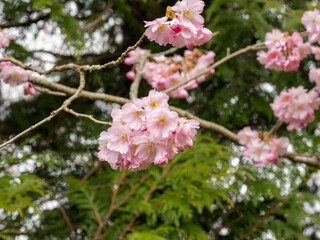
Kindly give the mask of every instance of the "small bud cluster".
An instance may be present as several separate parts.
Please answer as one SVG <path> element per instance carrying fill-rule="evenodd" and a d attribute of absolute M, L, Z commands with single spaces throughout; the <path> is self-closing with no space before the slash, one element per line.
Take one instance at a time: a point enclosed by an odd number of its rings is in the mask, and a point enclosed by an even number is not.
<path fill-rule="evenodd" d="M 167 8 L 166 16 L 156 19 L 153 21 L 145 21 L 145 26 L 147 28 L 145 33 L 149 40 L 154 41 L 160 45 L 166 46 L 168 43 L 174 46 L 178 47 L 183 46 L 187 46 L 190 50 L 194 46 L 199 46 L 210 40 L 213 34 L 209 29 L 203 27 L 204 21 L 203 17 L 200 14 L 202 13 L 205 3 L 201 0 L 183 0 L 178 2 L 172 7 Z M 168 19 L 173 19 L 169 22 Z"/>
<path fill-rule="evenodd" d="M 160 91 L 168 89 L 182 82 L 186 79 L 192 78 L 205 71 L 214 61 L 215 53 L 211 51 L 205 52 L 194 48 L 193 51 L 187 50 L 184 53 L 184 57 L 177 55 L 171 57 L 167 57 L 163 55 L 152 58 L 154 59 L 147 60 L 143 69 L 142 75 L 152 87 Z M 203 75 L 195 79 L 173 91 L 169 93 L 169 96 L 173 98 L 185 98 L 189 95 L 187 91 L 198 87 L 201 82 L 205 81 L 205 77 L 215 72 L 212 69 L 207 75 Z M 136 50 L 129 52 L 129 57 L 126 58 L 124 62 L 128 65 L 136 65 L 147 51 L 138 47 Z M 132 80 L 135 78 L 135 73 L 136 69 L 134 66 L 133 70 L 129 71 L 126 76 Z"/>
<path fill-rule="evenodd" d="M 114 110 L 111 115 L 113 119 L 112 125 L 107 131 L 103 131 L 100 135 L 99 142 L 99 152 L 98 156 L 101 161 L 107 161 L 113 169 L 122 169 L 127 168 L 134 171 L 146 169 L 149 164 L 163 165 L 173 158 L 175 154 L 179 151 L 183 152 L 186 144 L 190 149 L 193 145 L 192 139 L 196 134 L 196 129 L 199 128 L 199 122 L 194 120 L 189 120 L 185 118 L 180 118 L 176 112 L 169 110 L 168 99 L 170 98 L 164 93 L 151 90 L 148 96 L 142 99 L 135 99 L 131 102 L 126 104 L 120 109 Z"/>
<path fill-rule="evenodd" d="M 259 166 L 263 165 L 267 163 L 278 163 L 278 157 L 284 154 L 289 146 L 289 142 L 287 138 L 283 137 L 278 138 L 274 136 L 270 136 L 264 132 L 258 132 L 253 130 L 249 127 L 245 127 L 240 131 L 238 133 L 239 143 L 245 146 L 244 151 L 243 150 L 244 155 L 254 160 L 255 165 Z"/>

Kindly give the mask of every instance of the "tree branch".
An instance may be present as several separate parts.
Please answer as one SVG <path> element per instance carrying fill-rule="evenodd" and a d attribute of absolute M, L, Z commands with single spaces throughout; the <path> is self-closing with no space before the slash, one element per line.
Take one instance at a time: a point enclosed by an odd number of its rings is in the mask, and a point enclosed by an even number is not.
<path fill-rule="evenodd" d="M 173 91 L 184 85 L 197 78 L 208 73 L 213 69 L 217 67 L 227 61 L 237 56 L 249 51 L 254 50 L 258 50 L 264 48 L 264 43 L 260 43 L 252 45 L 251 45 L 237 51 L 233 53 L 226 56 L 209 67 L 204 71 L 191 78 L 179 83 L 172 87 L 162 92 L 168 93 Z"/>
<path fill-rule="evenodd" d="M 59 200 L 57 199 L 55 200 L 58 202 L 60 211 L 62 212 L 60 213 L 64 216 L 63 217 L 65 220 L 72 234 L 73 233 L 74 235 L 74 239 L 76 240 L 77 238 L 76 228 L 73 225 L 70 220 L 70 219 L 67 214 L 63 206 Z"/>
<path fill-rule="evenodd" d="M 80 72 L 80 84 L 77 90 L 76 88 L 73 94 L 73 95 L 63 102 L 63 104 L 56 110 L 52 112 L 51 113 L 49 116 L 20 133 L 6 142 L 0 145 L 0 148 L 12 143 L 22 136 L 38 127 L 43 124 L 49 121 L 53 118 L 59 113 L 64 110 L 67 106 L 71 104 L 72 101 L 79 97 L 79 96 L 85 85 L 85 76 L 83 72 Z"/>
<path fill-rule="evenodd" d="M 246 233 L 242 236 L 242 239 L 246 239 L 247 238 L 256 231 L 259 226 L 271 215 L 275 213 L 276 210 L 279 206 L 281 202 L 277 202 L 279 203 L 274 204 L 274 206 L 270 209 L 268 213 L 266 213 L 263 217 L 259 219 L 257 223 Z"/>
<path fill-rule="evenodd" d="M 16 59 L 9 57 L 0 59 L 0 62 L 5 61 L 9 61 L 27 70 L 30 70 L 36 72 L 40 74 L 45 75 L 49 74 L 53 72 L 68 70 L 83 71 L 95 71 L 104 69 L 110 66 L 116 66 L 123 62 L 128 53 L 129 52 L 137 48 L 143 40 L 145 36 L 145 34 L 143 34 L 137 42 L 132 46 L 128 47 L 126 51 L 122 53 L 120 57 L 117 60 L 111 61 L 102 65 L 79 65 L 72 63 L 67 64 L 59 66 L 56 66 L 50 69 L 45 71 L 35 67 L 27 65 Z"/>
<path fill-rule="evenodd" d="M 77 117 L 80 117 L 87 118 L 94 122 L 98 124 L 111 126 L 112 124 L 109 122 L 101 121 L 96 119 L 91 115 L 84 114 L 76 112 L 74 110 L 67 108 L 66 108 L 63 110 Z"/>
<path fill-rule="evenodd" d="M 227 138 L 234 143 L 239 144 L 239 140 L 236 134 L 224 127 L 220 125 L 213 122 L 202 119 L 186 111 L 176 107 L 170 106 L 170 109 L 177 112 L 181 117 L 187 117 L 199 121 L 200 127 L 211 130 L 218 133 Z M 307 165 L 315 167 L 320 168 L 320 156 L 316 155 L 307 155 L 295 153 L 291 153 L 287 152 L 282 156 L 294 162 L 303 163 Z M 58 83 L 50 82 L 48 80 L 31 76 L 29 76 L 29 81 L 35 84 L 40 85 L 46 88 L 66 93 L 66 94 L 71 95 L 77 90 Z M 122 104 L 129 102 L 131 101 L 125 98 L 115 96 L 102 93 L 98 93 L 86 91 L 81 91 L 80 97 L 86 98 L 92 100 L 100 100 Z"/>
<path fill-rule="evenodd" d="M 143 69 L 148 58 L 150 54 L 150 52 L 148 49 L 145 54 L 141 60 L 139 64 L 137 72 L 133 82 L 131 85 L 129 95 L 131 100 L 138 97 L 138 91 L 140 83 L 141 82 Z"/>
<path fill-rule="evenodd" d="M 88 30 L 98 24 L 102 19 L 105 14 L 111 9 L 114 4 L 113 2 L 111 3 L 106 5 L 106 6 L 99 16 L 93 21 L 87 25 L 81 28 L 79 29 L 84 32 Z"/>

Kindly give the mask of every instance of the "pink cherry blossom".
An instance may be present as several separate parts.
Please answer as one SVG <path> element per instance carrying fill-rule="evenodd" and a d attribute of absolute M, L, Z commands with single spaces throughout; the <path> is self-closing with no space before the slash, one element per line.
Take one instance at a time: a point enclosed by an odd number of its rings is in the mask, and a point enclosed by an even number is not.
<path fill-rule="evenodd" d="M 21 84 L 27 81 L 28 80 L 28 76 L 26 71 L 20 67 L 16 66 L 8 65 L 6 65 L 2 67 L 2 70 L 0 74 L 0 79 L 3 79 L 4 82 L 9 84 L 11 86 L 16 86 Z"/>
<path fill-rule="evenodd" d="M 319 32 L 320 30 L 320 13 L 318 9 L 314 9 L 313 11 L 308 11 L 304 12 L 304 13 L 301 19 L 301 23 L 304 25 L 308 32 L 309 33 Z"/>
<path fill-rule="evenodd" d="M 278 162 L 278 157 L 283 155 L 287 150 L 289 143 L 288 139 L 284 137 L 277 138 L 274 136 L 269 136 L 268 134 L 259 132 L 260 134 L 256 131 L 252 130 L 249 126 L 244 128 L 238 132 L 239 143 L 245 146 L 243 152 L 244 156 L 248 157 L 254 160 L 254 164 L 257 166 L 262 166 L 265 164 L 272 164 Z"/>
<path fill-rule="evenodd" d="M 315 59 L 318 60 L 320 60 L 320 47 L 311 46 L 311 50 L 312 54 L 314 54 L 315 55 Z"/>
<path fill-rule="evenodd" d="M 26 82 L 23 87 L 24 87 L 24 94 L 26 95 L 30 94 L 31 95 L 35 95 L 35 89 L 33 84 L 29 82 Z"/>
<path fill-rule="evenodd" d="M 155 137 L 163 139 L 164 138 L 168 138 L 170 134 L 170 132 L 172 132 L 177 128 L 177 124 L 179 120 L 178 114 L 175 112 L 166 110 L 166 109 L 161 108 L 156 110 L 152 112 L 151 113 L 148 119 L 147 127 L 149 131 L 153 131 Z"/>
<path fill-rule="evenodd" d="M 257 56 L 258 54 L 257 60 L 267 68 L 273 70 L 278 71 L 293 72 L 297 71 L 300 65 L 300 61 L 307 57 L 311 51 L 311 45 L 309 42 L 303 43 L 303 39 L 300 33 L 295 32 L 290 35 L 289 33 L 283 33 L 275 28 L 271 33 L 267 33 L 265 39 L 265 43 L 268 49 L 267 53 L 263 51 L 258 51 Z"/>
<path fill-rule="evenodd" d="M 196 129 L 199 128 L 199 123 L 194 120 L 190 120 L 183 118 L 179 118 L 177 113 L 169 110 L 168 97 L 165 93 L 158 92 L 151 90 L 148 96 L 142 99 L 133 99 L 133 101 L 124 105 L 121 109 L 114 110 L 111 115 L 113 119 L 112 125 L 107 131 L 103 131 L 100 135 L 99 142 L 99 151 L 98 156 L 101 161 L 107 161 L 113 169 L 122 169 L 127 168 L 132 171 L 136 171 L 146 169 L 148 165 L 153 164 L 161 166 L 171 160 L 178 151 L 183 151 L 185 145 L 191 148 L 193 144 L 192 138 L 196 135 Z"/>
<path fill-rule="evenodd" d="M 165 47 L 169 42 L 170 44 L 174 43 L 174 35 L 170 27 L 170 23 L 167 21 L 168 19 L 167 17 L 163 17 L 161 18 L 156 19 L 153 21 L 145 21 L 145 27 L 148 27 L 145 33 L 149 40 L 154 41 L 160 45 L 164 45 Z"/>
<path fill-rule="evenodd" d="M 274 47 L 276 43 L 278 43 L 282 40 L 284 40 L 284 35 L 281 31 L 277 29 L 273 29 L 271 33 L 267 33 L 265 37 L 265 43 L 266 45 L 269 49 Z"/>
<path fill-rule="evenodd" d="M 133 80 L 135 79 L 135 75 L 136 75 L 134 71 L 130 70 L 132 71 L 129 71 L 126 75 L 126 76 L 128 79 Z"/>
<path fill-rule="evenodd" d="M 289 124 L 286 128 L 290 131 L 294 129 L 298 129 L 306 127 L 308 123 L 311 123 L 314 119 L 314 111 L 318 109 L 320 104 L 320 98 L 318 93 L 313 90 L 308 92 L 301 86 L 295 88 L 290 88 L 287 92 L 285 91 L 281 92 L 280 96 L 276 97 L 274 101 L 271 105 L 272 110 L 273 108 L 274 115 L 281 119 L 283 121 Z"/>
<path fill-rule="evenodd" d="M 246 145 L 250 143 L 251 141 L 259 138 L 258 132 L 254 131 L 249 127 L 245 127 L 240 131 L 238 133 L 239 143 L 243 145 Z"/>
<path fill-rule="evenodd" d="M 207 70 L 208 67 L 212 65 L 214 61 L 215 53 L 211 51 L 205 52 L 197 49 L 193 49 L 193 51 L 186 50 L 184 56 L 175 55 L 172 57 L 167 57 L 163 55 L 156 56 L 151 59 L 148 59 L 145 64 L 142 72 L 142 76 L 151 86 L 159 91 L 163 91 L 176 85 L 182 82 L 187 78 L 189 79 L 197 76 Z M 169 96 L 173 98 L 185 98 L 189 95 L 187 90 L 192 90 L 205 80 L 206 76 L 214 74 L 214 68 L 206 74 L 200 76 L 186 84 L 173 91 L 169 93 Z M 126 76 L 130 78 L 129 73 L 133 75 L 134 73 L 129 72 Z M 132 71 L 136 70 L 137 66 Z"/>
<path fill-rule="evenodd" d="M 204 21 L 203 17 L 200 14 L 202 13 L 205 3 L 201 0 L 181 0 L 183 1 L 178 1 L 171 9 L 176 13 L 183 23 L 186 26 L 190 28 L 196 28 L 203 25 Z"/>
<path fill-rule="evenodd" d="M 145 21 L 145 26 L 147 28 L 145 33 L 149 40 L 157 42 L 160 45 L 164 45 L 171 44 L 176 47 L 187 46 L 190 50 L 194 46 L 201 45 L 210 40 L 213 35 L 211 31 L 203 26 L 204 22 L 203 18 L 200 14 L 202 13 L 204 6 L 204 2 L 201 0 L 183 0 L 178 2 L 172 7 L 168 7 L 167 10 L 166 16 L 161 18 L 156 19 L 153 21 Z M 172 20 L 169 22 L 168 16 Z"/>

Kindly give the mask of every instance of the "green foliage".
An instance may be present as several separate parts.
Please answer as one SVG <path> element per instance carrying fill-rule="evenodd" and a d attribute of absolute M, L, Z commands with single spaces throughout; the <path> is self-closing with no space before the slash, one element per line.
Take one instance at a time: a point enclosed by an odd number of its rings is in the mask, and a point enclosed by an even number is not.
<path fill-rule="evenodd" d="M 267 235 L 277 239 L 317 239 L 315 232 L 320 229 L 319 213 L 312 210 L 319 200 L 319 186 L 309 180 L 316 175 L 318 170 L 283 159 L 276 165 L 258 168 L 240 154 L 241 149 L 219 135 L 201 129 L 192 149 L 187 149 L 163 167 L 151 166 L 146 170 L 128 174 L 118 190 L 114 205 L 121 203 L 112 213 L 101 231 L 103 239 L 118 239 L 132 219 L 136 219 L 125 236 L 128 240 L 141 239 L 242 239 L 262 218 L 266 217 L 248 239 L 268 239 Z M 113 170 L 106 164 L 102 164 L 83 184 L 81 180 L 97 163 L 97 137 L 107 127 L 98 125 L 87 119 L 80 119 L 66 113 L 61 113 L 51 121 L 31 132 L 13 145 L 0 152 L 0 239 L 15 239 L 19 235 L 32 239 L 75 239 L 74 234 L 66 223 L 57 200 L 58 199 L 77 232 L 78 239 L 93 239 L 99 225 L 99 218 L 104 219 L 110 211 L 111 200 L 122 172 Z M 120 0 L 116 1 L 92 0 L 34 0 L 30 1 L 2 0 L 3 9 L 1 20 L 5 24 L 19 24 L 41 17 L 39 21 L 20 28 L 20 33 L 41 34 L 45 24 L 53 24 L 70 52 L 53 55 L 57 65 L 70 62 L 82 64 L 103 64 L 114 59 L 129 46 L 135 43 L 144 31 L 143 21 L 163 16 L 167 5 L 174 5 L 173 1 Z M 292 86 L 303 85 L 310 89 L 314 86 L 308 79 L 308 70 L 311 65 L 320 65 L 311 57 L 303 61 L 298 73 L 275 72 L 264 69 L 256 60 L 256 52 L 249 52 L 220 65 L 210 77 L 196 89 L 190 92 L 190 99 L 170 100 L 170 104 L 190 111 L 202 118 L 221 124 L 235 132 L 248 125 L 260 130 L 269 130 L 276 121 L 269 105 L 279 92 Z M 229 47 L 231 52 L 264 40 L 265 33 L 276 27 L 286 32 L 295 29 L 303 31 L 300 19 L 305 10 L 320 6 L 317 1 L 214 0 L 206 2 L 204 13 L 206 27 L 219 34 L 202 48 L 216 52 L 216 61 L 224 57 Z M 2 114 L 0 124 L 1 140 L 7 139 L 47 116 L 63 102 L 63 97 L 43 95 L 9 104 L 0 100 Z M 117 67 L 86 74 L 86 90 L 128 97 L 130 82 L 124 76 L 130 68 L 122 64 Z M 278 136 L 288 136 L 295 151 L 303 153 L 319 152 L 319 125 L 320 113 L 318 110 L 315 121 L 302 131 L 287 132 L 284 126 L 279 129 Z M 70 107 L 78 112 L 94 115 L 98 119 L 110 121 L 110 111 L 116 105 L 85 99 L 77 99 Z M 38 56 L 24 44 L 22 35 L 21 41 L 12 41 L 5 53 L 26 63 Z M 67 71 L 55 75 L 62 84 L 78 87 L 78 74 Z M 95 20 L 107 5 L 113 1 L 112 8 L 97 25 L 85 32 L 79 29 Z M 141 47 L 157 52 L 166 49 L 144 39 Z M 139 90 L 140 96 L 145 96 L 151 87 L 143 81 Z M 91 46 L 92 42 L 98 35 L 102 46 Z M 306 235 L 306 228 L 314 231 L 313 235 Z M 120 34 L 124 41 L 115 41 Z M 269 214 L 275 205 L 274 212 Z"/>

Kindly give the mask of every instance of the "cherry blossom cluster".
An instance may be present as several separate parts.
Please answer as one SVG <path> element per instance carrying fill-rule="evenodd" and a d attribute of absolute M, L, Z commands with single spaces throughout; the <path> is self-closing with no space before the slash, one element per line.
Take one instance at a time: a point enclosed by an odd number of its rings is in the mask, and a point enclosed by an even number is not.
<path fill-rule="evenodd" d="M 301 19 L 301 22 L 305 27 L 307 31 L 309 40 L 311 43 L 315 43 L 316 42 L 320 43 L 320 11 L 317 9 L 312 10 L 314 11 L 305 11 Z"/>
<path fill-rule="evenodd" d="M 0 29 L 0 48 L 4 47 L 8 47 L 10 43 L 10 40 L 14 40 L 19 36 L 19 32 L 17 31 L 11 31 L 10 33 L 6 34 L 2 31 Z"/>
<path fill-rule="evenodd" d="M 267 52 L 260 50 L 257 54 L 258 56 L 257 60 L 268 69 L 277 71 L 294 72 L 298 70 L 300 63 L 300 61 L 307 57 L 307 55 L 311 53 L 311 45 L 308 41 L 304 43 L 301 34 L 297 32 L 290 34 L 288 32 L 284 33 L 279 30 L 275 29 L 270 33 L 267 33 L 265 39 L 265 44 L 268 49 Z"/>
<path fill-rule="evenodd" d="M 199 128 L 199 122 L 194 120 L 189 120 L 185 118 L 180 118 L 176 112 L 169 110 L 168 99 L 170 98 L 164 93 L 151 90 L 148 96 L 142 99 L 135 99 L 131 102 L 123 105 L 121 109 L 114 110 L 111 115 L 113 119 L 112 125 L 107 131 L 103 131 L 100 135 L 99 142 L 99 151 L 98 156 L 101 161 L 107 161 L 113 169 L 122 169 L 127 168 L 133 171 L 145 169 L 152 163 L 160 166 L 165 164 L 174 157 L 175 154 L 179 151 L 183 152 L 186 144 L 190 149 L 193 145 L 192 139 L 196 134 L 196 129 Z"/>
<path fill-rule="evenodd" d="M 205 71 L 214 61 L 215 53 L 211 51 L 205 52 L 194 48 L 193 51 L 187 50 L 184 53 L 184 57 L 176 55 L 169 57 L 162 55 L 154 57 L 146 61 L 142 73 L 143 78 L 154 88 L 160 91 L 168 89 L 182 82 L 186 79 L 192 78 Z M 187 91 L 198 87 L 201 82 L 205 81 L 205 77 L 215 72 L 212 69 L 207 75 L 203 75 L 195 79 L 175 90 L 169 93 L 169 96 L 173 98 L 185 98 L 189 95 Z M 146 52 L 146 50 L 139 48 L 130 52 L 129 51 L 129 56 L 124 62 L 129 65 L 138 63 Z M 132 80 L 135 78 L 135 66 L 133 70 L 129 71 L 126 76 Z"/>
<path fill-rule="evenodd" d="M 153 21 L 145 21 L 145 26 L 147 28 L 145 33 L 149 40 L 154 41 L 160 45 L 166 46 L 168 43 L 174 46 L 178 47 L 183 46 L 187 46 L 190 50 L 194 46 L 201 45 L 210 40 L 213 34 L 209 29 L 203 27 L 204 22 L 204 18 L 200 14 L 202 13 L 205 3 L 201 0 L 183 0 L 178 2 L 172 7 L 167 7 L 166 16 L 156 19 Z M 171 21 L 167 20 L 171 19 Z"/>
<path fill-rule="evenodd" d="M 22 68 L 18 66 L 13 65 L 12 63 L 7 61 L 8 62 L 0 62 L 0 65 L 2 68 L 0 75 L 0 82 L 1 84 L 1 80 L 13 87 L 16 86 L 23 84 L 24 90 L 24 94 L 26 95 L 31 94 L 29 95 L 34 95 L 35 93 L 34 85 L 32 83 L 28 82 L 28 72 Z M 31 75 L 37 75 L 36 73 L 32 72 Z"/>
<path fill-rule="evenodd" d="M 278 138 L 274 136 L 269 136 L 268 133 L 262 132 L 258 132 L 253 130 L 249 127 L 245 127 L 245 128 L 238 132 L 239 143 L 245 146 L 243 152 L 245 156 L 250 158 L 254 160 L 255 165 L 259 166 L 263 165 L 267 163 L 278 163 L 278 157 L 282 155 L 286 152 L 289 145 L 289 142 L 287 138 L 283 137 Z"/>
<path fill-rule="evenodd" d="M 309 123 L 313 122 L 315 118 L 314 113 L 315 110 L 319 109 L 320 103 L 320 99 L 319 95 L 317 91 L 313 89 L 308 92 L 302 85 L 296 88 L 292 87 L 287 91 L 282 91 L 279 96 L 275 98 L 273 103 L 271 105 L 275 116 L 276 116 L 284 122 L 289 124 L 286 129 L 289 131 L 306 127 Z"/>

